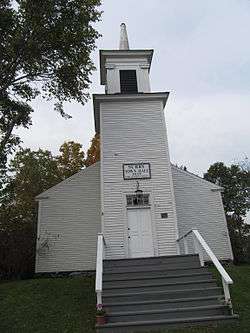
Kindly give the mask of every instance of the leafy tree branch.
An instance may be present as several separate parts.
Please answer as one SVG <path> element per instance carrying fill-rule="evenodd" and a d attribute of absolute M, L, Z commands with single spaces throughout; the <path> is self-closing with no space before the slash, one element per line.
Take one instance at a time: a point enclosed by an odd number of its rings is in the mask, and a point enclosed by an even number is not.
<path fill-rule="evenodd" d="M 8 154 L 12 152 L 21 140 L 13 134 L 14 130 L 20 126 L 29 127 L 31 123 L 31 112 L 33 111 L 28 102 L 40 95 L 49 100 L 53 99 L 55 108 L 65 118 L 70 117 L 63 111 L 63 102 L 74 100 L 83 104 L 89 99 L 88 91 L 90 83 L 90 75 L 95 68 L 90 56 L 95 47 L 96 39 L 100 36 L 93 25 L 100 20 L 101 12 L 99 8 L 101 0 L 45 0 L 41 1 L 25 0 L 18 0 L 14 2 L 10 0 L 2 0 L 0 4 L 0 133 L 0 170 L 5 169 Z M 35 85 L 36 81 L 40 84 Z"/>

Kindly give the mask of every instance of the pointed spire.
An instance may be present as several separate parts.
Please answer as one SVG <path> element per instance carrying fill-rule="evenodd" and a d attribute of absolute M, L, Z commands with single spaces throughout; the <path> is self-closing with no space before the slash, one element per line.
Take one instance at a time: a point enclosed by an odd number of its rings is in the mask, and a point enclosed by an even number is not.
<path fill-rule="evenodd" d="M 120 28 L 120 38 L 119 49 L 122 50 L 129 50 L 129 45 L 127 32 L 125 23 L 121 23 Z"/>

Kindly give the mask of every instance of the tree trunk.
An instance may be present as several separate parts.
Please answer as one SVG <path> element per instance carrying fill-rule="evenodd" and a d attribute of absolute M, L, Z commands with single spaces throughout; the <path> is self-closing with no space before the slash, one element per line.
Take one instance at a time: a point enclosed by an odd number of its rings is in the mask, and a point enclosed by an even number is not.
<path fill-rule="evenodd" d="M 2 139 L 1 137 L 0 146 L 0 166 L 1 168 L 5 167 L 6 159 L 7 159 L 6 154 L 7 156 L 6 146 L 8 143 L 12 134 L 12 132 L 16 123 L 16 118 L 15 118 L 11 120 L 11 121 L 8 125 L 7 131 L 4 133 Z"/>

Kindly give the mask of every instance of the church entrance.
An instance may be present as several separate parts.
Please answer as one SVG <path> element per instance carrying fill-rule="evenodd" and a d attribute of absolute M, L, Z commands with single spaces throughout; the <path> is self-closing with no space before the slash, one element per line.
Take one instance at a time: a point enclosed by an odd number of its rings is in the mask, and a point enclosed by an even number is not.
<path fill-rule="evenodd" d="M 128 241 L 129 257 L 133 258 L 140 257 L 150 257 L 154 256 L 154 251 L 152 235 L 151 212 L 150 208 L 142 207 L 144 208 L 131 208 L 127 210 L 128 224 Z"/>

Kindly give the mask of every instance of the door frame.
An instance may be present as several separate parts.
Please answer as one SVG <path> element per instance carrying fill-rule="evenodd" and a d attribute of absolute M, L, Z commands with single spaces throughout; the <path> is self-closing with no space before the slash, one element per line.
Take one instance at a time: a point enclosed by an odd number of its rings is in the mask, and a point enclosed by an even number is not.
<path fill-rule="evenodd" d="M 123 208 L 124 206 L 124 233 L 125 257 L 128 258 L 132 258 L 129 256 L 128 229 L 128 216 L 127 212 L 128 210 L 137 209 L 148 209 L 150 210 L 151 222 L 152 236 L 153 250 L 154 256 L 159 256 L 158 245 L 157 235 L 155 214 L 154 205 L 154 197 L 152 192 L 150 191 L 145 191 L 146 194 L 149 194 L 149 199 L 150 205 L 148 206 L 143 206 L 127 207 L 127 203 L 126 196 L 130 194 L 134 194 L 134 192 L 129 191 L 131 192 L 125 192 L 123 193 L 124 201 Z"/>

